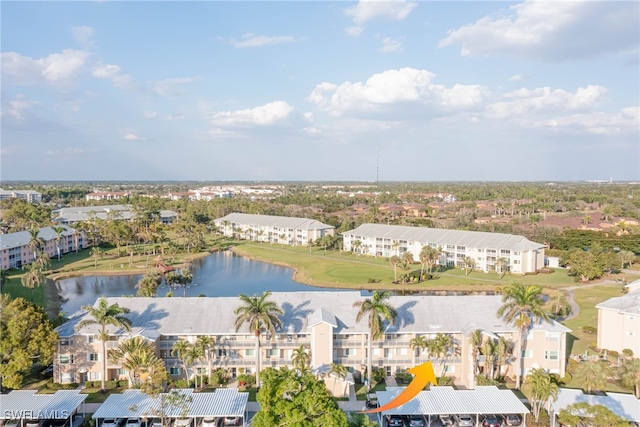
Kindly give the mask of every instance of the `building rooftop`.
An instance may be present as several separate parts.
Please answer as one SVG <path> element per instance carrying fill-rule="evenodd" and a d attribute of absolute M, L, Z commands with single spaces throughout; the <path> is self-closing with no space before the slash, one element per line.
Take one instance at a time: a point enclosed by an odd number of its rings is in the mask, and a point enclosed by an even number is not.
<path fill-rule="evenodd" d="M 603 302 L 596 305 L 596 308 L 617 311 L 624 314 L 636 315 L 640 315 L 640 288 L 636 285 L 640 284 L 640 279 L 627 285 L 630 290 L 627 294 L 617 297 L 611 298 Z"/>
<path fill-rule="evenodd" d="M 62 419 L 68 418 L 69 414 L 73 414 L 80 405 L 84 402 L 88 395 L 79 393 L 79 390 L 61 390 L 57 391 L 53 394 L 36 394 L 37 390 L 14 390 L 7 394 L 0 394 L 0 419 L 20 418 L 27 414 L 33 414 L 34 419 L 39 414 L 47 414 L 47 418 Z"/>
<path fill-rule="evenodd" d="M 342 233 L 348 235 L 382 238 L 394 240 L 416 241 L 427 243 L 434 243 L 445 248 L 445 245 L 458 245 L 473 248 L 485 248 L 519 250 L 533 250 L 545 248 L 543 244 L 532 242 L 523 236 L 499 233 L 441 229 L 379 224 L 363 224 L 355 229 Z"/>
<path fill-rule="evenodd" d="M 216 219 L 216 223 L 227 221 L 230 223 L 251 225 L 254 226 L 265 226 L 292 229 L 302 229 L 306 230 L 313 229 L 333 229 L 334 227 L 313 219 L 305 218 L 250 214 L 238 213 L 231 213 L 222 218 Z"/>
<path fill-rule="evenodd" d="M 20 231 L 22 232 L 9 233 L 0 235 L 0 249 L 9 249 L 21 247 L 25 245 L 28 245 L 31 239 L 31 234 L 27 231 Z M 48 241 L 56 239 L 57 235 L 52 227 L 44 227 L 39 230 L 38 237 L 46 241 Z M 61 233 L 61 236 L 73 236 L 75 233 L 75 229 L 62 225 L 62 227 L 66 230 Z"/>
<path fill-rule="evenodd" d="M 109 304 L 117 304 L 130 309 L 131 313 L 127 315 L 132 322 L 133 333 L 153 339 L 159 335 L 199 335 L 212 334 L 221 335 L 252 334 L 245 326 L 236 334 L 234 323 L 236 316 L 233 311 L 240 305 L 237 297 L 185 297 L 132 298 L 108 298 Z M 426 334 L 462 332 L 466 335 L 477 328 L 495 333 L 516 332 L 515 328 L 495 315 L 501 303 L 501 296 L 470 295 L 466 296 L 392 296 L 389 301 L 397 310 L 398 316 L 394 325 L 385 324 L 387 333 L 413 333 Z M 320 322 L 336 325 L 334 332 L 339 334 L 362 333 L 368 331 L 366 318 L 356 323 L 357 309 L 352 304 L 365 298 L 357 291 L 324 291 L 320 292 L 275 292 L 270 296 L 283 310 L 281 334 L 310 332 L 309 327 Z M 70 316 L 70 320 L 56 329 L 61 336 L 73 336 L 76 324 L 86 315 L 82 310 Z M 536 324 L 534 328 L 554 333 L 567 332 L 567 328 L 556 322 Z M 95 334 L 98 328 L 94 325 L 81 329 L 80 334 Z M 125 334 L 123 330 L 118 331 L 110 326 L 110 334 Z"/>
<path fill-rule="evenodd" d="M 602 405 L 608 408 L 617 415 L 631 422 L 640 422 L 640 400 L 636 398 L 633 394 L 613 393 L 610 392 L 605 395 L 588 395 L 579 389 L 560 388 L 556 399 L 552 405 L 556 414 L 570 405 L 581 402 L 585 402 L 591 405 Z"/>
<path fill-rule="evenodd" d="M 105 206 L 66 207 L 53 211 L 54 217 L 52 221 L 68 223 L 72 222 L 85 221 L 89 219 L 92 214 L 97 218 L 103 220 L 112 219 L 131 220 L 135 215 L 131 205 L 107 205 Z M 161 218 L 172 217 L 178 216 L 176 213 L 170 210 L 160 210 L 159 214 Z"/>

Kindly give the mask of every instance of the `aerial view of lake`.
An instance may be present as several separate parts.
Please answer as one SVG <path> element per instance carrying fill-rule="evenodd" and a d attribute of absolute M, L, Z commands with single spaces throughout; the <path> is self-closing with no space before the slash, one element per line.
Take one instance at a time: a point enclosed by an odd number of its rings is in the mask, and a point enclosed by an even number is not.
<path fill-rule="evenodd" d="M 235 255 L 231 250 L 212 254 L 193 263 L 193 283 L 186 288 L 186 296 L 236 296 L 240 294 L 260 294 L 266 290 L 277 292 L 290 291 L 333 291 L 338 290 L 309 286 L 292 281 L 293 270 L 292 269 L 250 259 Z M 68 316 L 80 309 L 83 305 L 92 304 L 101 296 L 111 297 L 136 295 L 137 291 L 135 286 L 142 275 L 128 275 L 124 276 L 92 276 L 76 277 L 57 281 L 55 285 L 61 300 L 61 311 Z M 171 290 L 174 296 L 183 296 L 183 288 L 169 288 L 163 283 L 158 289 L 158 296 L 163 296 Z"/>

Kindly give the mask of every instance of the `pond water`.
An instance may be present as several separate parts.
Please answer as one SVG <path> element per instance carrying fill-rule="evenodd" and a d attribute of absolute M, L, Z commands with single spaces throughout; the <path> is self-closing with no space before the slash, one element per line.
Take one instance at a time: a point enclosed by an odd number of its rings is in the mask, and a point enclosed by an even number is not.
<path fill-rule="evenodd" d="M 229 250 L 212 254 L 193 263 L 193 283 L 186 288 L 186 296 L 236 296 L 240 294 L 260 294 L 266 290 L 277 292 L 290 291 L 334 291 L 338 289 L 315 287 L 298 283 L 292 280 L 293 269 L 274 265 L 238 256 Z M 64 279 L 54 283 L 61 302 L 61 310 L 66 315 L 70 315 L 88 304 L 92 304 L 101 296 L 111 297 L 136 295 L 137 290 L 135 286 L 142 275 L 126 275 L 122 276 L 87 276 Z M 183 296 L 184 288 L 169 288 L 163 283 L 158 289 L 158 295 L 163 296 L 170 290 L 175 296 Z"/>

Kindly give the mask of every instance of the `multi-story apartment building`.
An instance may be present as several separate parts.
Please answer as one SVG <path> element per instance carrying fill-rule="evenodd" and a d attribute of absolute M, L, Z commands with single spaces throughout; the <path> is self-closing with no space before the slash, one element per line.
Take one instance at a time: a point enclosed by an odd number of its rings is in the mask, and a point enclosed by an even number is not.
<path fill-rule="evenodd" d="M 52 221 L 61 224 L 71 224 L 82 221 L 86 221 L 92 218 L 104 220 L 119 220 L 132 221 L 136 214 L 131 205 L 109 205 L 105 206 L 69 207 L 59 209 L 52 212 L 53 216 Z M 169 210 L 159 210 L 158 215 L 159 221 L 165 224 L 171 224 L 176 217 L 178 216 L 176 212 Z"/>
<path fill-rule="evenodd" d="M 100 192 L 95 192 L 89 193 L 85 195 L 85 200 L 89 201 L 90 200 L 117 200 L 129 197 L 131 193 L 125 192 L 104 192 L 98 191 Z"/>
<path fill-rule="evenodd" d="M 215 220 L 215 224 L 223 235 L 231 237 L 257 241 L 290 245 L 305 245 L 327 235 L 333 235 L 335 228 L 331 226 L 312 219 L 304 218 L 261 215 L 237 213 L 232 213 L 224 217 Z"/>
<path fill-rule="evenodd" d="M 640 279 L 626 285 L 627 294 L 617 297 L 611 298 L 595 306 L 598 310 L 597 343 L 598 348 L 621 352 L 625 349 L 631 349 L 635 357 L 640 357 Z"/>
<path fill-rule="evenodd" d="M 34 251 L 29 248 L 29 243 L 32 239 L 31 234 L 27 231 L 12 233 L 0 235 L 0 247 L 1 267 L 5 270 L 13 268 L 19 268 L 25 265 L 31 264 L 34 260 Z M 61 226 L 65 229 L 60 234 L 58 242 L 58 234 L 50 227 L 41 228 L 38 233 L 38 237 L 44 241 L 44 246 L 40 249 L 51 258 L 71 252 L 82 249 L 87 248 L 87 240 L 84 234 L 66 226 Z"/>
<path fill-rule="evenodd" d="M 42 194 L 36 191 L 32 190 L 6 190 L 0 189 L 0 200 L 12 198 L 19 198 L 31 203 L 40 203 L 42 200 Z"/>
<path fill-rule="evenodd" d="M 445 358 L 434 363 L 437 376 L 446 373 L 460 386 L 474 387 L 475 367 L 468 335 L 479 328 L 487 339 L 507 338 L 514 341 L 517 336 L 516 328 L 496 316 L 496 312 L 501 303 L 501 296 L 474 295 L 470 296 L 392 296 L 389 301 L 398 311 L 394 325 L 384 323 L 385 333 L 383 340 L 372 342 L 372 366 L 381 368 L 389 375 L 432 359 L 425 350 L 410 348 L 411 339 L 420 336 L 430 339 L 439 333 L 451 335 L 453 344 Z M 183 377 L 182 364 L 171 351 L 180 338 L 194 344 L 199 336 L 211 336 L 215 342 L 212 366 L 227 368 L 233 377 L 242 372 L 255 372 L 257 360 L 254 335 L 244 326 L 236 332 L 234 311 L 241 302 L 235 297 L 163 298 L 108 298 L 108 304 L 118 304 L 131 310 L 128 316 L 132 323 L 131 333 L 110 327 L 107 348 L 111 349 L 131 336 L 140 335 L 155 343 L 157 355 L 165 361 L 169 373 L 176 378 Z M 272 337 L 262 337 L 262 367 L 278 367 L 291 365 L 292 351 L 302 345 L 310 351 L 312 369 L 331 363 L 341 364 L 354 374 L 362 374 L 367 363 L 368 327 L 366 318 L 356 323 L 357 309 L 353 304 L 367 297 L 355 291 L 328 291 L 324 292 L 276 292 L 270 297 L 283 309 L 282 328 Z M 87 314 L 78 313 L 58 329 L 60 344 L 54 365 L 54 381 L 65 382 L 96 380 L 101 378 L 101 344 L 96 338 L 97 326 L 90 326 L 75 332 L 75 327 Z M 526 349 L 524 353 L 524 375 L 532 368 L 542 368 L 563 376 L 565 372 L 567 328 L 554 321 L 534 325 L 526 337 Z M 108 361 L 108 379 L 127 378 L 120 366 Z M 195 372 L 206 373 L 207 361 L 202 359 L 195 367 Z M 512 375 L 517 363 L 511 363 L 504 367 L 504 374 Z"/>
<path fill-rule="evenodd" d="M 439 265 L 463 268 L 467 257 L 471 257 L 475 263 L 475 269 L 487 272 L 500 270 L 499 266 L 513 273 L 522 274 L 535 271 L 544 267 L 544 245 L 529 240 L 522 236 L 499 233 L 454 230 L 377 224 L 364 224 L 354 229 L 343 233 L 343 249 L 373 256 L 390 257 L 394 255 L 401 256 L 407 252 L 413 254 L 414 260 L 419 262 L 419 255 L 424 245 L 441 249 Z"/>

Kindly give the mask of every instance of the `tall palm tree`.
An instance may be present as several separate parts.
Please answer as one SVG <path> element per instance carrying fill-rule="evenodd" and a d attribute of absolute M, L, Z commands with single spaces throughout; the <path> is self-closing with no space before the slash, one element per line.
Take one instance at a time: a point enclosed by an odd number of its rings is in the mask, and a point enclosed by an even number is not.
<path fill-rule="evenodd" d="M 91 248 L 90 256 L 94 261 L 94 268 L 97 268 L 97 264 L 98 260 L 102 259 L 103 253 L 103 251 L 97 246 L 95 246 Z"/>
<path fill-rule="evenodd" d="M 531 389 L 532 411 L 534 414 L 535 421 L 538 422 L 540 411 L 543 405 L 551 399 L 555 399 L 558 392 L 558 385 L 549 373 L 542 369 L 537 369 L 533 368 L 526 377 L 526 382 L 529 383 Z"/>
<path fill-rule="evenodd" d="M 410 340 L 409 345 L 412 350 L 414 350 L 414 364 L 416 364 L 416 359 L 418 355 L 418 350 L 423 350 L 427 348 L 428 348 L 428 340 L 423 336 L 416 336 Z"/>
<path fill-rule="evenodd" d="M 10 280 L 8 276 L 8 274 L 6 270 L 2 268 L 0 268 L 0 294 L 2 294 L 2 289 L 6 283 Z"/>
<path fill-rule="evenodd" d="M 499 278 L 501 279 L 503 278 L 509 264 L 509 260 L 506 258 L 501 257 L 497 259 L 496 264 L 496 269 L 497 269 L 500 276 Z"/>
<path fill-rule="evenodd" d="M 623 385 L 630 387 L 634 389 L 634 395 L 640 399 L 640 359 L 636 359 L 628 360 L 624 362 L 620 369 L 619 376 Z"/>
<path fill-rule="evenodd" d="M 25 287 L 31 290 L 31 300 L 33 303 L 33 297 L 34 289 L 41 286 L 46 280 L 46 277 L 41 267 L 38 264 L 34 263 L 29 266 L 29 271 L 21 277 L 21 284 Z"/>
<path fill-rule="evenodd" d="M 29 229 L 28 231 L 30 235 L 30 239 L 28 243 L 28 247 L 33 251 L 34 259 L 35 260 L 38 254 L 41 250 L 45 243 L 43 239 L 39 235 L 40 229 Z"/>
<path fill-rule="evenodd" d="M 513 343 L 505 337 L 500 336 L 496 344 L 495 355 L 495 367 L 497 376 L 501 378 L 504 376 L 502 372 L 502 366 L 506 365 L 513 351 Z"/>
<path fill-rule="evenodd" d="M 261 360 L 260 337 L 265 332 L 269 334 L 270 338 L 274 337 L 277 329 L 282 328 L 282 323 L 279 317 L 285 312 L 279 307 L 277 303 L 269 300 L 272 292 L 266 291 L 261 295 L 248 296 L 243 294 L 239 295 L 241 305 L 234 310 L 234 314 L 236 315 L 235 326 L 237 332 L 244 324 L 248 324 L 248 329 L 253 333 L 256 338 L 255 348 L 257 365 L 256 370 L 256 384 L 260 388 L 260 382 L 259 378 L 261 366 Z"/>
<path fill-rule="evenodd" d="M 453 346 L 453 339 L 450 335 L 442 333 L 437 333 L 433 339 L 429 340 L 427 344 L 427 348 L 430 354 L 436 356 L 436 358 L 440 360 L 441 364 L 441 376 L 445 376 L 446 372 L 446 363 Z"/>
<path fill-rule="evenodd" d="M 60 245 L 61 237 L 62 233 L 66 230 L 64 227 L 60 226 L 53 226 L 51 227 L 56 234 L 57 254 L 58 258 L 58 262 L 60 262 L 61 258 L 61 250 Z"/>
<path fill-rule="evenodd" d="M 471 352 L 473 361 L 474 371 L 474 375 L 478 373 L 479 369 L 478 358 L 483 339 L 482 331 L 480 329 L 476 329 L 470 333 L 468 337 L 469 343 L 471 347 Z"/>
<path fill-rule="evenodd" d="M 155 346 L 143 337 L 137 336 L 132 338 L 124 340 L 115 348 L 110 351 L 108 357 L 112 363 L 121 365 L 127 372 L 129 379 L 129 388 L 135 387 L 139 386 L 145 375 L 164 367 L 164 362 L 155 355 Z"/>
<path fill-rule="evenodd" d="M 205 350 L 203 347 L 196 345 L 191 345 L 186 355 L 189 365 L 193 367 L 194 374 L 195 388 L 198 389 L 198 379 L 199 375 L 198 374 L 196 365 L 199 365 L 200 361 L 205 357 Z"/>
<path fill-rule="evenodd" d="M 367 360 L 368 390 L 371 390 L 372 372 L 372 341 L 380 339 L 384 336 L 384 331 L 383 324 L 385 320 L 393 325 L 397 316 L 397 311 L 388 301 L 391 295 L 389 291 L 374 291 L 372 298 L 368 298 L 362 301 L 357 301 L 352 305 L 359 309 L 356 318 L 356 322 L 358 322 L 367 316 L 369 332 Z"/>
<path fill-rule="evenodd" d="M 463 261 L 464 263 L 465 275 L 468 275 L 475 268 L 476 264 L 475 260 L 472 257 L 466 256 Z"/>
<path fill-rule="evenodd" d="M 392 266 L 393 266 L 394 270 L 394 283 L 397 282 L 397 267 L 401 262 L 401 258 L 396 255 L 394 255 L 389 258 L 389 261 Z"/>
<path fill-rule="evenodd" d="M 293 364 L 294 368 L 302 372 L 307 369 L 310 362 L 311 358 L 309 353 L 304 345 L 300 345 L 299 347 L 293 350 L 291 359 Z"/>
<path fill-rule="evenodd" d="M 484 357 L 484 376 L 488 379 L 493 379 L 494 375 L 495 358 L 496 348 L 496 343 L 492 338 L 488 338 L 483 341 L 481 348 L 482 353 Z"/>
<path fill-rule="evenodd" d="M 205 358 L 207 362 L 207 375 L 210 379 L 212 372 L 212 361 L 213 347 L 215 342 L 212 336 L 204 335 L 198 337 L 194 345 L 202 349 Z"/>
<path fill-rule="evenodd" d="M 106 342 L 110 336 L 106 326 L 112 326 L 119 329 L 123 329 L 127 331 L 131 331 L 131 321 L 124 315 L 130 312 L 129 308 L 121 307 L 117 304 L 109 304 L 106 298 L 103 297 L 98 300 L 96 306 L 86 305 L 81 308 L 87 313 L 88 317 L 80 321 L 75 327 L 76 332 L 90 325 L 99 325 L 99 331 L 96 335 L 98 339 L 102 342 L 102 363 L 101 390 L 105 391 L 106 371 L 106 360 L 107 356 L 106 347 Z"/>
<path fill-rule="evenodd" d="M 175 342 L 171 350 L 171 355 L 176 357 L 182 361 L 184 373 L 185 373 L 185 379 L 189 379 L 188 369 L 189 355 L 192 346 L 189 342 L 183 339 L 180 339 L 176 342 Z"/>
<path fill-rule="evenodd" d="M 609 374 L 609 368 L 601 361 L 587 361 L 578 365 L 575 372 L 575 377 L 581 380 L 589 395 L 594 389 L 599 390 L 603 389 L 607 383 L 607 378 Z"/>
<path fill-rule="evenodd" d="M 516 348 L 516 356 L 518 360 L 518 366 L 516 370 L 516 388 L 520 389 L 523 366 L 523 359 L 522 354 L 526 347 L 525 338 L 528 331 L 533 324 L 542 320 L 546 321 L 550 321 L 550 316 L 543 310 L 543 301 L 540 287 L 533 285 L 526 285 L 518 283 L 513 283 L 503 288 L 503 293 L 502 304 L 497 311 L 497 315 L 506 321 L 515 325 L 518 331 L 518 338 Z"/>
<path fill-rule="evenodd" d="M 345 380 L 348 372 L 347 368 L 341 364 L 331 363 L 330 366 L 329 375 L 333 374 L 334 378 L 334 383 L 333 388 L 335 391 L 336 382 L 337 384 L 337 379 Z"/>

